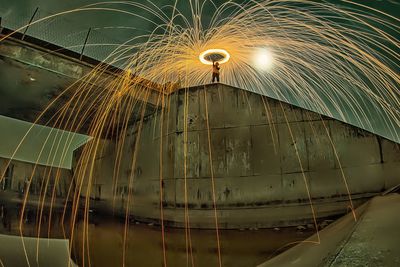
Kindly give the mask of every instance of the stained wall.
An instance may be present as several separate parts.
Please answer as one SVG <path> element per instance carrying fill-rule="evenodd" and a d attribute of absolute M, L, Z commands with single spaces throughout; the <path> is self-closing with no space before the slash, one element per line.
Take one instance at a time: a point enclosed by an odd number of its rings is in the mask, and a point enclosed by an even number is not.
<path fill-rule="evenodd" d="M 124 215 L 128 201 L 132 216 L 141 220 L 158 222 L 160 218 L 160 197 L 162 194 L 163 216 L 164 223 L 182 227 L 187 213 L 192 227 L 211 228 L 215 226 L 214 202 L 217 208 L 218 223 L 224 228 L 271 227 L 310 222 L 314 216 L 319 218 L 346 213 L 372 196 L 400 183 L 400 145 L 373 134 L 347 124 L 282 102 L 221 84 L 216 84 L 180 90 L 167 97 L 165 109 L 147 117 L 129 130 L 129 134 L 120 138 L 119 143 L 102 140 L 100 153 L 96 156 L 91 194 L 96 198 L 99 207 Z"/>

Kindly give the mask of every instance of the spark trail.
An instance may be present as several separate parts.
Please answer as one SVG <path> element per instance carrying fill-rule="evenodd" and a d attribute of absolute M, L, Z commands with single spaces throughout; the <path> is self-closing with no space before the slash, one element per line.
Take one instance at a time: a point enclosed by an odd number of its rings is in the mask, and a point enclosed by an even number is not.
<path fill-rule="evenodd" d="M 120 182 L 124 148 L 129 142 L 127 136 L 133 115 L 138 121 L 137 134 L 132 153 L 131 170 L 135 169 L 138 154 L 146 102 L 152 92 L 156 92 L 162 113 L 158 129 L 168 131 L 170 113 L 168 109 L 169 94 L 175 90 L 195 86 L 210 83 L 210 66 L 200 59 L 210 49 L 225 51 L 229 54 L 229 60 L 221 62 L 223 83 L 288 102 L 372 131 L 380 125 L 371 119 L 373 114 L 387 131 L 392 140 L 400 141 L 399 48 L 399 19 L 357 2 L 341 1 L 347 5 L 335 5 L 328 2 L 284 0 L 259 1 L 249 0 L 240 4 L 229 0 L 219 5 L 211 1 L 190 0 L 186 1 L 190 12 L 178 9 L 179 0 L 173 4 L 161 8 L 152 2 L 110 1 L 97 3 L 66 11 L 34 21 L 30 25 L 44 23 L 51 18 L 84 13 L 109 12 L 118 15 L 132 16 L 155 27 L 150 33 L 133 37 L 125 42 L 115 45 L 114 51 L 89 73 L 69 87 L 47 107 L 37 121 L 61 100 L 62 95 L 71 94 L 70 98 L 48 122 L 49 126 L 66 129 L 72 132 L 79 131 L 89 121 L 88 133 L 94 139 L 83 148 L 78 158 L 74 175 L 75 184 L 70 184 L 67 200 L 72 200 L 72 207 L 65 205 L 64 214 L 71 208 L 71 232 L 66 234 L 72 241 L 76 235 L 74 226 L 79 209 L 83 206 L 85 224 L 82 235 L 82 255 L 89 255 L 88 220 L 96 160 L 102 149 L 101 139 L 109 135 L 116 143 L 116 154 L 112 179 L 114 200 L 117 196 L 117 187 Z M 127 251 L 129 220 L 135 200 L 133 196 L 135 172 L 129 174 L 129 182 L 126 206 L 123 255 L 123 266 L 127 266 L 124 258 Z M 222 267 L 222 261 L 212 160 L 211 136 L 208 128 L 208 139 L 216 233 L 218 265 Z M 190 211 L 187 205 L 188 191 L 185 178 L 185 233 L 187 257 L 187 265 L 194 265 L 190 228 Z M 163 175 L 162 144 L 166 141 L 160 138 L 160 212 L 162 227 L 163 266 L 167 266 L 166 245 L 163 216 Z M 104 76 L 107 71 L 106 65 L 118 65 L 123 70 L 111 79 Z M 185 118 L 183 148 L 186 179 L 187 149 L 187 118 Z M 40 209 L 44 208 L 47 187 L 43 185 Z M 211 19 L 202 19 L 211 5 L 213 9 Z M 306 177 L 303 172 L 304 181 L 310 201 L 310 206 L 314 214 Z M 269 121 L 272 114 L 262 98 Z M 186 95 L 184 118 L 188 113 L 188 101 Z M 24 208 L 29 198 L 29 189 L 24 196 Z M 349 189 L 349 207 L 354 212 Z M 51 204 L 55 203 L 54 190 L 51 194 Z M 67 150 L 56 143 L 54 149 Z M 20 225 L 23 236 L 23 211 Z M 114 45 L 98 43 L 90 46 Z M 82 266 L 91 261 L 83 259 Z M 207 128 L 210 114 L 207 109 Z M 343 181 L 347 188 L 346 178 L 343 173 Z M 271 128 L 272 139 L 276 130 Z M 52 178 L 48 174 L 46 183 Z M 60 182 L 57 176 L 55 184 Z M 133 25 L 123 25 L 128 28 Z"/>

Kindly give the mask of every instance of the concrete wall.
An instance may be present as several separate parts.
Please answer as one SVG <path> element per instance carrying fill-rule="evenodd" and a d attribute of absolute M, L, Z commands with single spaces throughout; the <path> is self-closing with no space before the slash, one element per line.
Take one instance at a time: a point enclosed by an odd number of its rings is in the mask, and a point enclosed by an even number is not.
<path fill-rule="evenodd" d="M 98 203 L 124 215 L 129 191 L 129 177 L 132 177 L 131 213 L 136 217 L 156 220 L 160 218 L 160 170 L 162 168 L 164 220 L 171 225 L 182 226 L 184 222 L 185 202 L 188 206 L 191 227 L 214 227 L 212 182 L 210 167 L 209 146 L 210 140 L 218 220 L 221 227 L 230 228 L 253 227 L 270 227 L 309 222 L 313 217 L 307 190 L 307 186 L 317 218 L 346 213 L 351 205 L 357 206 L 368 198 L 400 182 L 400 145 L 349 125 L 294 106 L 224 85 L 210 85 L 176 92 L 169 97 L 162 121 L 161 112 L 146 118 L 141 129 L 141 136 L 138 144 L 136 165 L 131 167 L 139 125 L 135 125 L 125 137 L 121 160 L 116 157 L 117 143 L 103 142 L 101 152 L 96 158 L 94 169 L 94 185 L 91 191 L 98 192 Z M 208 107 L 210 134 L 209 140 L 208 136 L 205 100 Z M 185 144 L 185 119 L 187 124 L 187 144 Z M 162 162 L 160 163 L 160 142 L 162 142 Z M 185 96 L 187 96 L 187 115 L 185 116 Z M 113 179 L 115 185 L 114 196 L 112 188 Z M 115 172 L 115 166 L 119 166 L 119 173 Z M 350 203 L 347 187 L 351 195 Z"/>
<path fill-rule="evenodd" d="M 67 193 L 72 181 L 72 174 L 70 170 L 39 165 L 13 160 L 9 163 L 9 159 L 0 158 L 0 199 L 1 204 L 14 203 L 21 203 L 23 199 L 24 194 L 28 189 L 28 185 L 30 182 L 29 189 L 28 204 L 38 203 L 40 195 L 46 195 L 45 203 L 49 204 L 54 190 L 54 195 L 59 203 L 66 201 Z M 2 173 L 5 177 L 1 178 Z"/>

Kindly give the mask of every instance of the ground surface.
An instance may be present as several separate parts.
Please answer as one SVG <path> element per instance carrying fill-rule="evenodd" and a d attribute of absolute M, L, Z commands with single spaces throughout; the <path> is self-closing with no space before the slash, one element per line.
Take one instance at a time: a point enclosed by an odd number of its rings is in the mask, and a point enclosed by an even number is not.
<path fill-rule="evenodd" d="M 304 242 L 261 265 L 259 267 L 280 266 L 318 266 L 341 267 L 372 266 L 376 267 L 381 266 L 400 266 L 400 248 L 399 244 L 400 240 L 400 216 L 399 212 L 400 208 L 400 194 L 390 194 L 392 195 L 376 197 L 361 207 L 356 210 L 358 221 L 354 221 L 352 214 L 349 214 L 326 228 L 320 232 L 320 244 Z M 318 241 L 317 236 L 315 235 L 308 239 L 308 241 Z"/>

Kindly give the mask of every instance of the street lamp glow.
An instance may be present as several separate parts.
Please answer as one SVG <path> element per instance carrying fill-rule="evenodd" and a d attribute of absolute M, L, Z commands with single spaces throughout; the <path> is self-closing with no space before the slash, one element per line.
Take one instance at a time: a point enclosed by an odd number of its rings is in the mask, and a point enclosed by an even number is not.
<path fill-rule="evenodd" d="M 254 62 L 255 67 L 260 70 L 267 71 L 271 69 L 273 65 L 274 60 L 273 55 L 268 49 L 262 48 L 263 49 L 260 48 L 255 52 L 253 60 Z"/>

